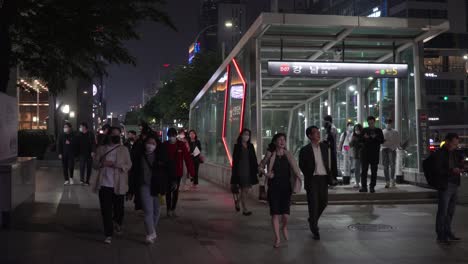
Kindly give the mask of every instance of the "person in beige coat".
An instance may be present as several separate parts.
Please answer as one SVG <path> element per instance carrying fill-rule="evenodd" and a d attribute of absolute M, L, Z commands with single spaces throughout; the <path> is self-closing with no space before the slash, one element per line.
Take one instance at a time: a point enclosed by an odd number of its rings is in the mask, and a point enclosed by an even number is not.
<path fill-rule="evenodd" d="M 121 137 L 120 139 L 121 130 L 117 127 L 110 128 L 109 144 L 100 146 L 97 150 L 93 162 L 93 167 L 97 170 L 92 180 L 91 185 L 93 192 L 98 193 L 103 221 L 105 237 L 104 242 L 108 244 L 112 243 L 112 238 L 114 231 L 120 234 L 124 215 L 124 200 L 129 188 L 128 183 L 128 173 L 132 165 L 130 155 L 128 150 L 125 146 L 121 144 Z"/>
<path fill-rule="evenodd" d="M 280 217 L 281 219 L 282 225 L 281 229 L 285 240 L 288 241 L 288 232 L 287 225 L 290 212 L 291 196 L 293 192 L 300 192 L 302 186 L 301 185 L 300 171 L 296 161 L 291 153 L 286 150 L 286 135 L 282 133 L 278 133 L 273 137 L 272 142 L 269 147 L 269 151 L 271 154 L 268 164 L 268 170 L 267 174 L 268 182 L 268 191 L 267 195 L 270 208 L 270 214 L 272 218 L 272 225 L 275 236 L 274 248 L 278 248 L 281 242 L 280 233 Z"/>

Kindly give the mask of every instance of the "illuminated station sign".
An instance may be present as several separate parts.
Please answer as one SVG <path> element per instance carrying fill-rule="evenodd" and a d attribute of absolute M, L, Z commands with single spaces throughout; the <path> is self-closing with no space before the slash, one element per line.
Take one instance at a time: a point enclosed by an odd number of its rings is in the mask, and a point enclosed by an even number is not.
<path fill-rule="evenodd" d="M 351 63 L 329 62 L 308 62 L 286 61 L 268 61 L 268 74 L 272 76 L 287 76 L 310 77 L 364 77 L 387 78 L 406 78 L 408 74 L 408 64 L 395 64 L 373 63 Z"/>

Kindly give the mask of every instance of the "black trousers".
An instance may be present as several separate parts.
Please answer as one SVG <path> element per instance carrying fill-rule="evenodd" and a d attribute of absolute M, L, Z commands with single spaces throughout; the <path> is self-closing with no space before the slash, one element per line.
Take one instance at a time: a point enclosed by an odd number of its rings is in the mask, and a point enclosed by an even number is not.
<path fill-rule="evenodd" d="M 168 186 L 166 196 L 166 202 L 167 210 L 170 211 L 174 211 L 176 208 L 178 200 L 179 194 L 179 190 L 181 181 L 181 177 L 172 177 L 168 182 Z M 175 190 L 171 191 L 173 187 L 173 184 L 177 184 Z"/>
<path fill-rule="evenodd" d="M 65 181 L 67 181 L 71 178 L 73 178 L 74 167 L 75 159 L 74 161 L 74 156 L 70 154 L 63 154 L 62 157 L 62 164 L 64 177 Z"/>
<path fill-rule="evenodd" d="M 199 172 L 200 162 L 201 164 L 199 156 L 196 157 L 193 157 L 193 161 L 195 172 L 195 176 L 194 174 L 193 181 L 194 185 L 198 185 L 199 181 Z"/>
<path fill-rule="evenodd" d="M 124 195 L 116 195 L 114 192 L 114 188 L 106 187 L 102 186 L 99 191 L 99 199 L 103 222 L 105 236 L 110 238 L 113 234 L 113 222 L 119 225 L 122 225 L 124 216 Z"/>
<path fill-rule="evenodd" d="M 361 174 L 361 184 L 362 188 L 367 188 L 367 184 L 368 170 L 370 165 L 371 171 L 371 178 L 370 187 L 373 188 L 376 186 L 377 179 L 378 161 L 377 163 L 373 162 L 370 162 L 366 159 L 362 159 L 361 162 L 362 167 Z"/>
<path fill-rule="evenodd" d="M 307 194 L 308 207 L 309 215 L 309 225 L 312 232 L 318 232 L 319 228 L 318 227 L 318 222 L 320 217 L 327 206 L 328 202 L 328 176 L 313 176 L 310 180 L 305 187 Z"/>
<path fill-rule="evenodd" d="M 92 164 L 93 160 L 91 156 L 91 155 L 87 156 L 81 156 L 80 159 L 80 180 L 83 182 L 89 183 L 90 178 L 91 176 L 92 168 Z M 86 174 L 86 179 L 85 176 L 85 172 Z"/>

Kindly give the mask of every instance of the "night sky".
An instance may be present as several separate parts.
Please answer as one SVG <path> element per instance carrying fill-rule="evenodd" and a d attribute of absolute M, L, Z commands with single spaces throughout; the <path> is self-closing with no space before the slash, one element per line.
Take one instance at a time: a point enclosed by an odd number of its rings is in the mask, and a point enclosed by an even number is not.
<path fill-rule="evenodd" d="M 161 65 L 167 63 L 174 65 L 186 63 L 188 56 L 188 47 L 193 41 L 198 31 L 198 18 L 200 11 L 200 0 L 167 0 L 167 4 L 166 8 L 178 30 L 177 32 L 167 27 L 164 27 L 158 24 L 146 22 L 141 25 L 138 30 L 141 35 L 141 40 L 137 41 L 130 41 L 126 43 L 132 55 L 137 58 L 137 67 L 127 65 L 113 66 L 109 67 L 109 76 L 106 82 L 107 111 L 120 114 L 125 114 L 128 110 L 130 105 L 140 104 L 142 99 L 142 92 L 143 88 L 149 86 L 151 82 L 156 81 L 158 77 L 158 70 Z"/>

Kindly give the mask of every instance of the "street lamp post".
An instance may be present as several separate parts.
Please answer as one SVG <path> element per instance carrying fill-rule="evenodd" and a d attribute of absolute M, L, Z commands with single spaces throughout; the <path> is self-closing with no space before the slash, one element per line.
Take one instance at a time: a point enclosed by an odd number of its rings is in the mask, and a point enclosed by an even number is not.
<path fill-rule="evenodd" d="M 198 44 L 198 40 L 202 34 L 211 28 L 218 27 L 218 24 L 211 24 L 213 25 L 209 25 L 200 30 L 196 36 L 193 43 L 194 43 L 195 46 L 197 42 Z M 224 60 L 225 58 L 225 43 L 223 40 L 221 44 L 222 59 Z M 227 28 L 232 28 L 233 26 L 233 22 L 229 20 L 227 21 L 225 21 L 225 25 L 223 25 Z"/>

